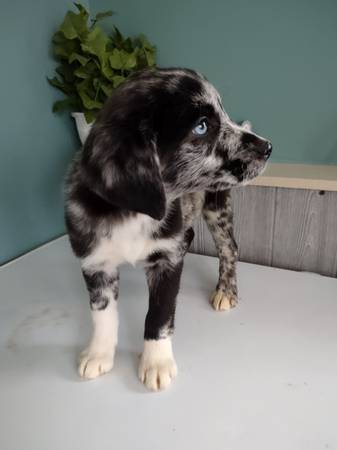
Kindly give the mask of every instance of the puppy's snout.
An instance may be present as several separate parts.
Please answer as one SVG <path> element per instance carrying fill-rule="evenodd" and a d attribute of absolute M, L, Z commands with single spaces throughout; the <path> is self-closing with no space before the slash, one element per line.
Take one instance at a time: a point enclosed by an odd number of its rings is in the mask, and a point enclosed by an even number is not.
<path fill-rule="evenodd" d="M 260 158 L 262 158 L 266 160 L 270 157 L 272 150 L 272 146 L 271 142 L 261 138 L 253 134 L 247 133 L 245 133 L 242 137 L 242 142 L 244 146 L 248 151 L 252 151 Z"/>
<path fill-rule="evenodd" d="M 272 146 L 271 142 L 267 141 L 264 146 L 263 153 L 265 159 L 268 159 L 270 156 L 272 152 Z"/>
<path fill-rule="evenodd" d="M 266 160 L 270 157 L 272 150 L 272 146 L 271 142 L 267 141 L 268 140 L 257 139 L 254 144 L 253 149 L 256 154 Z"/>

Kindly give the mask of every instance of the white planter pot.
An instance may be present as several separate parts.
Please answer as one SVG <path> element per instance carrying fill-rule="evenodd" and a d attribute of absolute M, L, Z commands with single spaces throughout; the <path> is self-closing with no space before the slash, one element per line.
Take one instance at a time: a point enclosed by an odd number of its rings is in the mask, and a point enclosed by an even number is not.
<path fill-rule="evenodd" d="M 71 114 L 71 115 L 74 119 L 75 120 L 78 133 L 81 142 L 83 146 L 88 135 L 93 124 L 93 123 L 88 124 L 85 117 L 84 113 L 76 112 L 72 113 Z"/>

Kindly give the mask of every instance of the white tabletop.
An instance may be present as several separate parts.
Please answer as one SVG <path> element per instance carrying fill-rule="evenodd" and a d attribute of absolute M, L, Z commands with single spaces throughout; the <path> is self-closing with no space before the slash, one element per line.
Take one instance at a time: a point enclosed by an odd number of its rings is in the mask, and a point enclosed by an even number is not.
<path fill-rule="evenodd" d="M 239 263 L 240 305 L 230 313 L 213 311 L 206 300 L 217 282 L 217 259 L 189 254 L 186 259 L 178 305 L 174 346 L 179 373 L 172 387 L 166 392 L 150 393 L 141 385 L 136 376 L 138 357 L 142 347 L 142 338 L 147 299 L 145 279 L 142 270 L 124 266 L 121 271 L 120 310 L 120 341 L 113 372 L 93 381 L 81 381 L 76 372 L 76 355 L 91 333 L 88 300 L 78 263 L 72 255 L 66 239 L 61 238 L 0 269 L 0 450 L 112 450 L 190 450 L 304 450 L 337 449 L 337 280 L 307 273 L 299 273 Z"/>

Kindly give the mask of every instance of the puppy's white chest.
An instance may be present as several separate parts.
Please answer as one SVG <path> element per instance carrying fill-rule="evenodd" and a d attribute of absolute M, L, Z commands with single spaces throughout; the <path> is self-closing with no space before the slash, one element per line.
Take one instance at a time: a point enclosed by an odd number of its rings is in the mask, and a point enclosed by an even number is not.
<path fill-rule="evenodd" d="M 152 238 L 153 220 L 149 217 L 138 213 L 137 216 L 115 225 L 108 236 L 101 237 L 94 251 L 83 261 L 83 265 L 88 267 L 97 266 L 108 268 L 108 266 L 112 268 L 126 262 L 134 265 L 137 261 L 145 259 L 157 246 L 159 242 Z"/>
<path fill-rule="evenodd" d="M 136 219 L 132 219 L 121 225 L 114 228 L 110 241 L 107 245 L 111 247 L 113 259 L 116 259 L 117 264 L 124 262 L 134 264 L 138 261 L 145 258 L 151 251 L 154 244 L 154 240 L 151 236 L 151 225 L 152 219 L 146 216 L 141 215 L 137 215 Z"/>

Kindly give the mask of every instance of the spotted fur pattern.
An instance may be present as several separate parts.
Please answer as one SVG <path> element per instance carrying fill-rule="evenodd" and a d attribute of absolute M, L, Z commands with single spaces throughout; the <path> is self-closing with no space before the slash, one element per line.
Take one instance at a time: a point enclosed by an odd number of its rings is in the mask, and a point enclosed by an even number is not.
<path fill-rule="evenodd" d="M 80 261 L 84 278 L 88 289 L 93 321 L 93 334 L 90 343 L 80 357 L 79 372 L 82 377 L 93 378 L 112 369 L 117 339 L 118 318 L 117 309 L 118 285 L 118 268 L 122 263 L 144 264 L 149 290 L 149 307 L 145 322 L 144 349 L 139 368 L 139 378 L 151 390 L 166 388 L 177 373 L 172 348 L 171 337 L 173 333 L 175 309 L 184 257 L 194 236 L 193 221 L 202 213 L 214 238 L 219 257 L 219 280 L 211 301 L 216 310 L 225 310 L 236 305 L 237 297 L 235 266 L 237 250 L 233 234 L 233 215 L 230 203 L 230 188 L 245 184 L 263 170 L 271 151 L 271 143 L 252 132 L 249 123 L 238 125 L 232 121 L 224 110 L 218 92 L 202 75 L 187 69 L 157 69 L 136 74 L 114 91 L 99 115 L 86 141 L 83 150 L 76 155 L 68 175 L 66 187 L 66 222 L 73 251 Z"/>
<path fill-rule="evenodd" d="M 236 267 L 236 262 L 238 254 L 237 245 L 234 238 L 233 223 L 233 215 L 230 198 L 230 191 L 207 192 L 203 209 L 203 215 L 213 238 L 219 258 L 219 280 L 214 293 L 211 298 L 211 303 L 216 310 L 226 310 L 237 305 Z"/>

